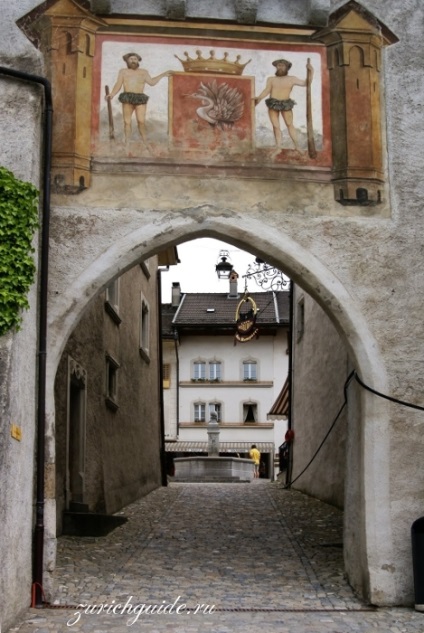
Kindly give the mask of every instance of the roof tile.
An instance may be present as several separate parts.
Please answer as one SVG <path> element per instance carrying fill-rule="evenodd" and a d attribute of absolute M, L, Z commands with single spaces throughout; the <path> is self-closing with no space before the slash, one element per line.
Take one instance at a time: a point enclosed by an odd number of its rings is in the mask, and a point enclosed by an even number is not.
<path fill-rule="evenodd" d="M 179 327 L 189 326 L 234 325 L 236 318 L 236 311 L 243 294 L 237 298 L 231 297 L 226 293 L 185 293 L 178 311 L 173 321 L 174 326 Z M 267 292 L 248 293 L 258 307 L 257 324 L 282 325 L 287 325 L 289 321 L 289 294 L 287 291 Z"/>

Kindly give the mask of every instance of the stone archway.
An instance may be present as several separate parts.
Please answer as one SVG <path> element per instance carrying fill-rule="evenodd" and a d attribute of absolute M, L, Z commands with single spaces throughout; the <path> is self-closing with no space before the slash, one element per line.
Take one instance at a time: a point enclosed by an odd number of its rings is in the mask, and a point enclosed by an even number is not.
<path fill-rule="evenodd" d="M 109 281 L 141 260 L 171 245 L 199 237 L 216 237 L 256 253 L 281 268 L 322 306 L 335 324 L 345 342 L 357 370 L 365 381 L 384 391 L 386 387 L 384 365 L 379 355 L 376 342 L 360 307 L 332 269 L 285 231 L 271 223 L 266 226 L 260 218 L 246 217 L 204 205 L 196 208 L 170 212 L 142 211 L 143 223 L 140 222 L 140 211 L 106 210 L 101 214 L 92 210 L 85 215 L 75 210 L 57 209 L 53 230 L 51 287 L 54 293 L 50 303 L 48 382 L 47 402 L 49 427 L 47 436 L 54 437 L 54 403 L 53 386 L 57 364 L 66 341 L 88 303 Z M 385 403 L 372 398 L 364 392 L 355 393 L 354 413 L 349 426 L 350 445 L 360 442 L 360 451 L 352 450 L 347 466 L 347 490 L 345 544 L 346 567 L 351 583 L 371 602 L 384 604 L 393 591 L 387 569 L 392 559 L 392 545 L 388 482 L 388 444 L 386 428 L 388 421 Z M 67 243 L 68 255 L 63 253 L 57 238 L 66 227 L 73 227 L 73 237 Z M 47 525 L 54 524 L 55 500 L 51 498 L 46 500 Z M 54 565 L 54 533 L 46 535 L 49 542 L 47 567 Z M 75 261 L 69 255 L 73 253 L 72 244 L 81 255 Z M 54 468 L 55 457 L 53 449 L 48 458 Z M 386 530 L 382 538 L 381 525 Z"/>

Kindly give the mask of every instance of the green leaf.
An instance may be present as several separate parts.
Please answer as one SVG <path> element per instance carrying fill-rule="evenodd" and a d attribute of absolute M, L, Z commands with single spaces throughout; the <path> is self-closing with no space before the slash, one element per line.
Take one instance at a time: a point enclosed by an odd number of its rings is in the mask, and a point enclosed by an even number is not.
<path fill-rule="evenodd" d="M 36 268 L 31 254 L 35 252 L 33 245 L 34 231 L 39 227 L 38 218 L 38 191 L 32 184 L 18 179 L 7 169 L 0 167 L 0 235 L 1 239 L 0 248 L 0 337 L 12 328 L 18 329 L 22 320 L 22 310 L 29 307 L 27 296 L 29 289 L 33 282 Z"/>

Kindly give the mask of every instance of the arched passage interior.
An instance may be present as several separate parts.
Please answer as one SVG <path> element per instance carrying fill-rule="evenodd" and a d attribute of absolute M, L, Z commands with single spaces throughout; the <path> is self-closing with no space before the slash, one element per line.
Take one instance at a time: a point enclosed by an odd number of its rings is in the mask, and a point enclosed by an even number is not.
<path fill-rule="evenodd" d="M 384 371 L 371 333 L 355 302 L 334 274 L 315 257 L 284 233 L 277 234 L 263 224 L 252 221 L 242 231 L 235 219 L 211 217 L 206 214 L 200 219 L 166 216 L 167 231 L 160 231 L 154 222 L 127 233 L 107 247 L 101 245 L 97 254 L 88 261 L 75 278 L 67 283 L 59 301 L 52 301 L 50 313 L 50 353 L 48 371 L 50 389 L 48 398 L 50 430 L 53 434 L 54 404 L 53 384 L 59 359 L 68 338 L 90 300 L 112 280 L 139 262 L 168 247 L 198 237 L 215 237 L 252 252 L 281 269 L 314 298 L 330 317 L 345 342 L 355 368 L 365 381 L 384 391 Z M 382 469 L 387 468 L 386 458 L 388 447 L 375 441 L 381 427 L 385 422 L 383 405 L 362 393 L 356 395 L 349 425 L 350 445 L 355 446 L 347 463 L 346 522 L 345 536 L 346 566 L 351 582 L 367 596 L 371 595 L 378 584 L 381 561 L 389 559 L 391 546 L 390 523 L 386 503 L 374 504 L 376 495 L 382 500 L 388 495 L 381 476 Z M 385 525 L 385 539 L 377 538 L 376 525 Z M 46 508 L 54 514 L 54 498 Z M 54 450 L 50 457 L 54 463 Z"/>

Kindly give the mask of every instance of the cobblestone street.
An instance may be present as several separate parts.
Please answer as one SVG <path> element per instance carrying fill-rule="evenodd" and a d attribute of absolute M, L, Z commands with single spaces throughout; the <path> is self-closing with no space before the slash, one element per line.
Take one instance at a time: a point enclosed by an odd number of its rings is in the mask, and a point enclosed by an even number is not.
<path fill-rule="evenodd" d="M 255 633 L 259 631 L 286 633 L 367 633 L 373 631 L 388 633 L 424 633 L 424 616 L 408 608 L 374 609 L 355 597 L 343 574 L 342 514 L 332 507 L 293 491 L 285 491 L 280 484 L 259 480 L 250 484 L 172 484 L 168 487 L 159 489 L 125 509 L 122 513 L 130 520 L 106 536 L 83 538 L 64 536 L 59 539 L 55 608 L 29 609 L 21 624 L 9 630 L 13 633 L 56 633 L 68 630 L 87 633 L 103 633 L 138 630 L 154 633 L 174 632 Z M 138 613 L 140 604 L 155 605 L 168 613 Z M 93 608 L 78 607 L 81 603 Z"/>

